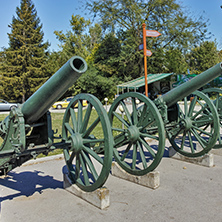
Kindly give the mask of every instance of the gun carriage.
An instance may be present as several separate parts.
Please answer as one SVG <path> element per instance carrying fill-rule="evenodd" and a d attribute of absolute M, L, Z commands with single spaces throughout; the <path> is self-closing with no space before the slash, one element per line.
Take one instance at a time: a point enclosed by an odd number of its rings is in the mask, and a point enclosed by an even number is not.
<path fill-rule="evenodd" d="M 51 123 L 51 116 L 48 110 L 54 102 L 58 100 L 64 93 L 77 79 L 83 73 L 87 70 L 87 63 L 81 58 L 76 56 L 72 58 L 41 87 L 23 104 L 11 110 L 10 114 L 0 124 L 0 135 L 3 141 L 0 148 L 0 169 L 2 174 L 7 174 L 9 171 L 41 153 L 46 154 L 50 151 L 59 148 L 63 149 L 65 160 L 71 181 L 85 191 L 89 192 L 95 190 L 103 185 L 107 179 L 110 171 L 113 157 L 124 170 L 133 175 L 143 175 L 155 169 L 159 164 L 164 153 L 166 135 L 175 150 L 186 156 L 195 157 L 205 154 L 212 148 L 218 139 L 219 131 L 219 119 L 217 111 L 212 101 L 204 94 L 195 90 L 218 76 L 222 74 L 221 63 L 165 94 L 153 101 L 141 94 L 133 92 L 123 94 L 116 99 L 110 108 L 108 115 L 101 103 L 95 96 L 88 94 L 79 94 L 72 99 L 65 112 L 62 125 L 62 135 L 60 142 L 54 143 L 55 138 Z M 195 96 L 190 103 L 187 98 L 191 93 Z M 178 103 L 182 98 L 184 100 L 182 109 Z M 83 100 L 87 102 L 87 106 L 83 108 Z"/>
<path fill-rule="evenodd" d="M 151 171 L 157 167 L 163 155 L 165 147 L 165 137 L 167 136 L 173 148 L 183 155 L 190 157 L 196 157 L 201 156 L 209 152 L 216 142 L 218 138 L 220 128 L 219 123 L 219 119 L 217 110 L 210 99 L 203 92 L 195 91 L 218 76 L 222 74 L 221 64 L 218 64 L 187 82 L 152 101 L 141 94 L 133 92 L 123 94 L 115 100 L 110 109 L 109 114 L 114 140 L 114 156 L 119 165 L 127 172 L 136 175 L 143 175 Z M 216 106 L 220 108 L 219 102 L 214 102 Z M 190 94 L 192 94 L 193 100 L 189 101 Z M 127 105 L 127 101 L 131 101 L 131 106 Z M 118 114 L 118 109 L 122 110 L 122 114 Z M 116 122 L 122 123 L 122 127 L 118 124 Z"/>

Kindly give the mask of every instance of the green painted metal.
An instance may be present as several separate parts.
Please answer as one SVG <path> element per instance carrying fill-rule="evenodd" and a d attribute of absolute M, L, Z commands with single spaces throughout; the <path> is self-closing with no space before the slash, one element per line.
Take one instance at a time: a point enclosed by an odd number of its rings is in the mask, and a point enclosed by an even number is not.
<path fill-rule="evenodd" d="M 209 152 L 216 142 L 218 138 L 219 134 L 219 119 L 217 111 L 211 100 L 203 93 L 197 91 L 192 93 L 194 97 L 191 102 L 185 97 L 182 102 L 178 103 L 178 109 L 179 117 L 178 121 L 174 122 L 166 126 L 166 130 L 169 140 L 172 145 L 174 149 L 185 156 L 192 157 L 196 157 L 201 156 Z"/>
<path fill-rule="evenodd" d="M 113 103 L 107 115 L 100 101 L 91 94 L 79 94 L 73 98 L 65 112 L 62 128 L 62 137 L 60 143 L 53 143 L 53 133 L 50 114 L 47 110 L 76 80 L 87 68 L 85 61 L 80 57 L 73 57 L 57 72 L 35 93 L 22 105 L 12 109 L 9 116 L 0 123 L 0 135 L 3 141 L 0 148 L 0 171 L 5 174 L 10 170 L 41 153 L 47 154 L 51 149 L 62 148 L 64 152 L 64 156 L 71 181 L 84 191 L 91 192 L 102 186 L 107 179 L 111 168 L 113 154 L 119 165 L 128 173 L 140 176 L 154 170 L 160 162 L 164 153 L 166 132 L 171 143 L 175 150 L 186 156 L 195 157 L 205 154 L 213 147 L 217 140 L 221 143 L 221 138 L 218 139 L 219 131 L 219 118 L 218 114 L 222 109 L 219 95 L 213 103 L 207 96 L 200 92 L 192 92 L 211 81 L 222 73 L 221 64 L 217 65 L 178 87 L 163 95 L 154 101 L 139 93 L 131 92 L 120 95 Z M 192 93 L 194 98 L 190 103 L 187 98 Z M 87 100 L 87 106 L 83 108 L 83 100 Z M 183 103 L 176 103 L 183 99 Z"/>
<path fill-rule="evenodd" d="M 218 63 L 218 64 L 202 73 L 190 80 L 177 87 L 165 94 L 158 98 L 161 102 L 163 102 L 169 107 L 173 105 L 185 97 L 189 95 L 196 90 L 200 88 L 206 84 L 222 74 L 222 64 L 220 63 Z"/>
<path fill-rule="evenodd" d="M 85 61 L 80 57 L 74 56 L 55 73 L 48 81 L 44 84 L 25 102 L 22 107 L 22 112 L 26 120 L 26 123 L 32 123 L 38 120 L 52 105 L 55 102 L 66 92 L 69 87 L 73 85 L 76 80 L 87 70 L 87 65 Z"/>
<path fill-rule="evenodd" d="M 165 134 L 164 125 L 160 114 L 154 103 L 144 95 L 134 92 L 130 92 L 121 95 L 115 100 L 110 109 L 108 114 L 111 123 L 114 140 L 114 155 L 115 159 L 122 168 L 129 173 L 135 175 L 143 175 L 155 169 L 158 165 L 163 155 L 165 144 Z"/>
<path fill-rule="evenodd" d="M 219 118 L 220 130 L 222 127 L 222 89 L 218 88 L 209 88 L 202 91 L 202 92 L 206 94 L 213 102 L 217 110 L 217 111 Z M 219 136 L 217 141 L 213 148 L 213 149 L 217 149 L 222 148 L 222 136 L 219 132 Z"/>
<path fill-rule="evenodd" d="M 71 181 L 83 190 L 87 192 L 93 191 L 100 187 L 104 184 L 108 177 L 111 167 L 113 152 L 113 140 L 110 123 L 107 114 L 100 101 L 95 96 L 88 94 L 79 94 L 73 98 L 66 110 L 63 121 L 62 130 L 62 136 L 64 141 L 68 144 L 64 150 L 64 156 Z M 83 110 L 82 101 L 87 100 L 88 105 Z M 79 108 L 74 108 L 77 104 Z"/>
<path fill-rule="evenodd" d="M 20 153 L 24 151 L 26 147 L 25 128 L 25 124 L 24 120 L 23 115 L 21 112 L 20 108 L 13 108 L 7 118 L 7 127 L 6 132 L 2 135 L 3 141 L 0 147 L 0 152 L 1 156 L 0 161 L 0 170 L 5 174 L 16 166 L 21 165 L 20 162 L 19 158 L 17 158 Z M 13 160 L 11 163 L 9 162 Z"/>
<path fill-rule="evenodd" d="M 53 144 L 53 135 L 54 133 L 52 129 L 51 118 L 50 113 L 47 111 L 56 100 L 64 94 L 67 89 L 73 84 L 82 73 L 86 71 L 87 67 L 86 62 L 80 57 L 74 56 L 58 71 L 38 90 L 22 105 L 18 103 L 18 108 L 13 108 L 8 116 L 4 120 L 0 122 L 0 143 L 0 174 L 5 174 L 14 168 L 20 165 L 29 159 L 34 158 L 41 153 L 48 154 L 48 152 L 56 148 L 60 148 L 64 146 L 64 143 L 59 143 L 59 145 Z"/>

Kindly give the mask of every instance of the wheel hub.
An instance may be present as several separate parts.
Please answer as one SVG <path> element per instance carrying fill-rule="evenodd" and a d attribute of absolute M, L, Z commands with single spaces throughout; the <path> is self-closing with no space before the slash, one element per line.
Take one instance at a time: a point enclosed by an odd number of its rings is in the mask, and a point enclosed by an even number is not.
<path fill-rule="evenodd" d="M 77 133 L 75 135 L 74 133 L 71 137 L 71 151 L 75 151 L 77 153 L 81 151 L 83 146 L 83 140 L 81 136 L 81 134 Z"/>
<path fill-rule="evenodd" d="M 188 130 L 192 127 L 192 120 L 190 118 L 186 118 L 182 120 L 182 123 L 185 129 Z"/>
<path fill-rule="evenodd" d="M 140 133 L 137 127 L 133 125 L 129 127 L 127 131 L 127 133 L 129 141 L 133 142 L 133 143 L 137 141 L 140 135 Z"/>

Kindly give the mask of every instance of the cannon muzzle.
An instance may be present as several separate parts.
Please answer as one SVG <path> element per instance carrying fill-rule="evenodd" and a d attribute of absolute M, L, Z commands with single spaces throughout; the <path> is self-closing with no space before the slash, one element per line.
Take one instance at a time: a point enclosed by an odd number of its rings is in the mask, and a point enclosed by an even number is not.
<path fill-rule="evenodd" d="M 87 70 L 87 65 L 84 59 L 78 56 L 74 56 L 63 65 L 58 71 L 39 88 L 22 106 L 21 110 L 27 123 L 33 123 L 39 119 L 52 105 L 55 102 L 65 93 L 70 86 L 72 86 L 81 75 L 83 73 Z"/>
<path fill-rule="evenodd" d="M 209 69 L 198 75 L 192 79 L 186 82 L 170 91 L 158 98 L 159 99 L 164 101 L 168 107 L 172 106 L 174 104 L 185 97 L 189 95 L 193 92 L 205 85 L 209 82 L 211 81 L 222 74 L 222 63 L 218 63 L 218 64 L 214 66 Z"/>

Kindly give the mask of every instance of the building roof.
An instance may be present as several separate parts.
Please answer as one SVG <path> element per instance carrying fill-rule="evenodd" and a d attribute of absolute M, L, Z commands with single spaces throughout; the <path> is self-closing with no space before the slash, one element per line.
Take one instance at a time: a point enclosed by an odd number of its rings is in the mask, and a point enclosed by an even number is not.
<path fill-rule="evenodd" d="M 117 85 L 117 88 L 122 89 L 128 88 L 129 89 L 137 89 L 145 85 L 145 77 L 143 76 L 125 83 L 123 83 L 119 85 Z M 148 84 L 152 83 L 165 78 L 173 74 L 174 73 L 161 73 L 159 74 L 148 74 L 147 76 L 147 80 Z"/>

